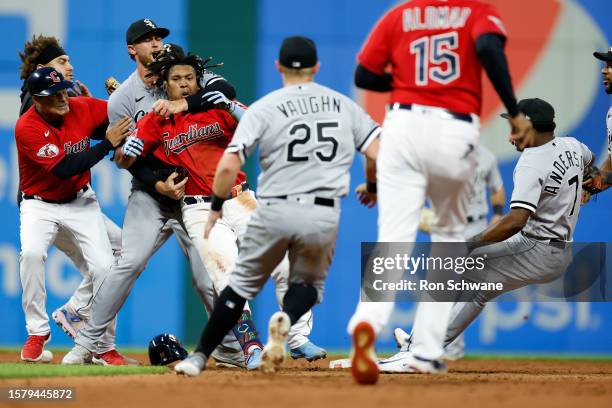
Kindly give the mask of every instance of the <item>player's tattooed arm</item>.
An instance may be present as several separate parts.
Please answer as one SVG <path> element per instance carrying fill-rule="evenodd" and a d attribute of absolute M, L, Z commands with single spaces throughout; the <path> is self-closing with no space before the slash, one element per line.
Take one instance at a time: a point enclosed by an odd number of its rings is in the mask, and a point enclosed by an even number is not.
<path fill-rule="evenodd" d="M 496 224 L 492 224 L 483 231 L 467 240 L 467 244 L 470 251 L 478 247 L 491 243 L 504 241 L 522 230 L 532 213 L 531 211 L 523 208 L 512 208 L 508 213 L 499 220 Z"/>

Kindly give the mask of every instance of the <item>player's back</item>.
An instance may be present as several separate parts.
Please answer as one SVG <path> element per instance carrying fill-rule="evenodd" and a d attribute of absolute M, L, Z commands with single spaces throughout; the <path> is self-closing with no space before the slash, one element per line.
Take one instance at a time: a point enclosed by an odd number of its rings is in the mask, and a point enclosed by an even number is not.
<path fill-rule="evenodd" d="M 482 96 L 481 79 L 482 68 L 476 52 L 475 41 L 481 35 L 487 33 L 497 34 L 505 37 L 505 30 L 498 12 L 491 5 L 475 0 L 413 0 L 402 4 L 392 9 L 379 21 L 358 57 L 359 63 L 372 72 L 381 73 L 390 63 L 393 77 L 391 101 L 406 104 L 412 103 L 442 107 L 455 112 L 480 114 Z"/>
<path fill-rule="evenodd" d="M 258 122 L 265 121 L 259 140 L 261 172 L 258 182 L 258 195 L 262 197 L 271 197 L 295 194 L 315 193 L 324 197 L 339 197 L 348 194 L 349 175 L 348 170 L 353 160 L 355 149 L 364 150 L 378 132 L 378 126 L 360 107 L 347 97 L 331 89 L 312 82 L 303 84 L 288 86 L 269 94 L 251 106 L 247 112 L 248 116 L 254 115 Z M 237 137 L 241 130 L 249 129 L 253 120 L 243 118 L 238 127 Z"/>
<path fill-rule="evenodd" d="M 525 208 L 535 211 L 522 231 L 530 236 L 548 239 L 555 239 L 567 241 L 572 241 L 572 236 L 580 210 L 581 190 L 584 168 L 591 163 L 593 156 L 589 149 L 583 144 L 571 137 L 555 137 L 553 140 L 541 146 L 525 149 L 518 162 L 515 171 L 515 188 L 530 188 L 523 185 L 531 185 L 534 199 L 538 190 L 540 195 L 536 202 L 523 201 Z"/>

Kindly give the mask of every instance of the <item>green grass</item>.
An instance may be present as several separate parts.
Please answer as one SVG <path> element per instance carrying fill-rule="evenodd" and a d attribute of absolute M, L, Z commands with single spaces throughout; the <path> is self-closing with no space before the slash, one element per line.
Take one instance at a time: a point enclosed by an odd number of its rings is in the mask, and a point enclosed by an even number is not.
<path fill-rule="evenodd" d="M 56 377 L 85 376 L 103 376 L 126 375 L 153 374 L 163 374 L 168 372 L 168 368 L 156 366 L 117 366 L 77 365 L 71 366 L 52 364 L 7 363 L 0 363 L 0 379 L 19 378 Z"/>

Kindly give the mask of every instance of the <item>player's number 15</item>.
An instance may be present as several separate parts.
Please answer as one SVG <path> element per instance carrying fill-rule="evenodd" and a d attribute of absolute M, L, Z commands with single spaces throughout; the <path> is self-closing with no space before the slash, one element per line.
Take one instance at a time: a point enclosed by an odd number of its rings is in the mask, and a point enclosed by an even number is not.
<path fill-rule="evenodd" d="M 458 49 L 458 36 L 457 32 L 453 31 L 427 37 L 423 37 L 410 43 L 410 53 L 415 55 L 415 84 L 419 86 L 428 86 L 429 80 L 437 82 L 441 84 L 447 84 L 457 79 L 460 75 L 460 66 L 459 55 L 451 50 Z"/>

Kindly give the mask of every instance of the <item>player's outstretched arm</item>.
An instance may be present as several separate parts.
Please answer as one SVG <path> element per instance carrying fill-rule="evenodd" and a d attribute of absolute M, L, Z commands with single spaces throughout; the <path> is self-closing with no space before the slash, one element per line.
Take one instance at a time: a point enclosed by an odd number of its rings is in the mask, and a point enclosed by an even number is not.
<path fill-rule="evenodd" d="M 366 183 L 363 183 L 358 186 L 355 191 L 361 204 L 369 208 L 371 208 L 376 205 L 377 201 L 376 167 L 376 161 L 366 157 Z"/>
<path fill-rule="evenodd" d="M 501 242 L 521 231 L 526 224 L 532 212 L 523 208 L 513 208 L 495 224 L 493 224 L 488 227 L 482 232 L 467 240 L 468 248 L 471 250 L 483 245 L 495 242 Z"/>

